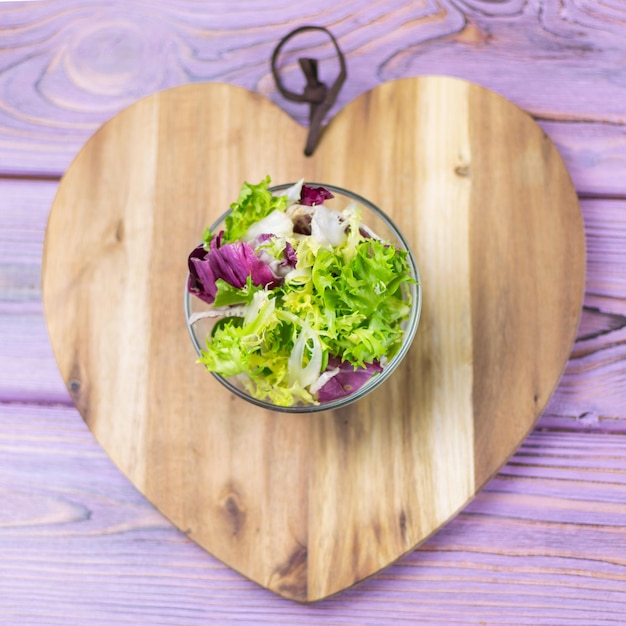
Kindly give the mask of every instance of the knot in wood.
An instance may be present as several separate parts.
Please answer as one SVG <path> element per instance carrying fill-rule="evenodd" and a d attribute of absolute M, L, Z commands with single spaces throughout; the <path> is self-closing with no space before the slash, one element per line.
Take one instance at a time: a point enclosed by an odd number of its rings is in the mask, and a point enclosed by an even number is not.
<path fill-rule="evenodd" d="M 220 503 L 225 522 L 227 523 L 233 536 L 239 535 L 246 521 L 246 510 L 239 494 L 232 486 L 227 486 L 224 492 Z"/>

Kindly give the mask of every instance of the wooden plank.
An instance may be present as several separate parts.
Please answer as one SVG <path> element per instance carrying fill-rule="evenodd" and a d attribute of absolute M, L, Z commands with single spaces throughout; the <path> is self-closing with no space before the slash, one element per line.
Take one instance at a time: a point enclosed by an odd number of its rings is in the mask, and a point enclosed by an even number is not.
<path fill-rule="evenodd" d="M 581 206 L 585 224 L 588 261 L 585 303 L 576 344 L 563 377 L 544 413 L 540 426 L 560 429 L 622 431 L 626 428 L 626 388 L 623 365 L 626 361 L 626 245 L 619 244 L 626 234 L 626 202 L 617 200 L 583 200 Z M 0 379 L 0 401 L 35 401 L 66 404 L 71 402 L 60 375 L 49 342 L 41 304 L 41 257 L 46 219 L 58 185 L 54 182 L 0 180 L 0 371 L 12 373 Z"/>
<path fill-rule="evenodd" d="M 58 182 L 0 180 L 0 301 L 5 305 L 9 303 L 29 303 L 41 301 L 41 261 L 46 223 L 52 202 L 58 186 Z"/>
<path fill-rule="evenodd" d="M 587 246 L 587 269 L 585 309 L 578 332 L 578 338 L 560 384 L 546 411 L 550 415 L 557 414 L 570 417 L 568 426 L 587 428 L 604 424 L 611 429 L 617 428 L 614 418 L 623 416 L 626 405 L 626 363 L 623 352 L 626 341 L 626 203 L 603 200 L 583 201 L 583 213 L 585 225 Z"/>
<path fill-rule="evenodd" d="M 493 93 L 481 89 L 471 111 L 475 126 L 482 133 L 482 142 L 473 149 L 469 160 L 470 176 L 482 171 L 495 173 L 475 181 L 471 227 L 472 335 L 476 348 L 473 354 L 473 390 L 475 442 L 475 472 L 477 484 L 483 484 L 499 467 L 496 442 L 509 447 L 513 441 L 521 441 L 529 432 L 528 425 L 519 417 L 526 411 L 541 412 L 558 382 L 554 378 L 547 389 L 538 382 L 549 379 L 548 371 L 561 372 L 565 362 L 542 348 L 550 344 L 552 332 L 544 321 L 559 309 L 557 325 L 573 327 L 573 335 L 565 350 L 569 352 L 580 316 L 580 298 L 575 305 L 567 294 L 584 289 L 585 260 L 579 256 L 580 247 L 585 247 L 581 213 L 568 210 L 573 200 L 563 179 L 562 162 L 556 158 L 541 162 L 532 146 L 535 127 L 528 116 L 513 128 L 500 114 Z M 559 234 L 564 223 L 572 227 L 577 223 L 581 226 L 580 236 Z M 531 311 L 538 323 L 534 325 L 520 325 L 522 332 L 516 332 L 517 320 L 524 319 Z M 544 155 L 557 153 L 544 134 L 540 149 Z M 518 189 L 504 202 L 490 202 L 505 189 Z M 514 273 L 507 273 L 503 260 L 516 258 Z M 528 181 L 520 182 L 519 171 L 525 167 L 531 172 Z M 516 233 L 516 238 L 506 240 L 507 225 Z M 557 267 L 561 268 L 559 277 L 545 278 Z M 548 188 L 554 195 L 552 201 L 544 204 Z M 490 342 L 496 331 L 502 334 L 500 341 Z M 549 254 L 554 254 L 553 261 L 544 261 Z M 521 363 L 534 364 L 527 368 L 519 367 Z M 517 390 L 510 394 L 503 394 L 503 390 Z M 552 219 L 543 222 L 549 213 Z"/>
<path fill-rule="evenodd" d="M 379 626 L 422 623 L 465 625 L 475 623 L 558 625 L 585 624 L 611 625 L 619 622 L 626 609 L 626 509 L 626 436 L 535 432 L 497 476 L 465 510 L 422 547 L 358 587 L 312 607 L 286 602 L 227 568 L 175 529 L 124 479 L 93 438 L 75 408 L 0 404 L 0 491 L 4 500 L 0 512 L 0 612 L 6 625 L 53 626 L 73 622 L 97 626 L 142 623 L 191 626 L 217 622 L 221 624 L 368 624 Z"/>
<path fill-rule="evenodd" d="M 594 298 L 588 298 L 590 306 L 594 308 L 594 301 L 598 299 L 598 308 L 605 308 L 609 314 L 620 310 L 618 301 L 614 310 L 599 299 L 626 299 L 626 261 L 624 257 L 624 239 L 626 239 L 626 202 L 614 203 L 598 200 L 586 203 L 584 219 L 588 242 L 587 273 L 587 293 Z"/>
<path fill-rule="evenodd" d="M 626 25 L 622 11 L 609 4 L 582 4 L 573 0 L 540 4 L 509 0 L 504 3 L 467 2 L 462 5 L 445 0 L 417 3 L 404 0 L 350 7 L 327 0 L 294 10 L 279 0 L 263 0 L 253 12 L 220 0 L 199 11 L 194 1 L 144 3 L 137 0 L 123 5 L 46 0 L 35 3 L 13 3 L 0 5 L 0 173 L 60 176 L 85 141 L 101 124 L 140 97 L 165 88 L 189 82 L 225 82 L 243 86 L 267 96 L 304 124 L 308 107 L 287 102 L 278 94 L 269 71 L 269 58 L 279 38 L 300 24 L 322 22 L 337 36 L 348 57 L 350 77 L 332 113 L 372 87 L 398 77 L 431 74 L 456 75 L 495 90 L 535 116 L 560 150 L 580 192 L 626 195 L 626 125 L 621 104 L 626 98 L 626 84 L 613 78 L 626 50 Z M 281 64 L 288 83 L 301 84 L 296 62 L 297 50 L 305 48 L 327 61 L 321 73 L 331 76 L 336 66 L 331 48 L 323 38 L 312 36 L 290 46 Z"/>
<path fill-rule="evenodd" d="M 41 299 L 41 260 L 46 220 L 58 185 L 54 182 L 0 180 L 0 373 L 0 400 L 12 402 L 21 401 L 70 404 L 71 400 L 60 375 L 50 344 L 43 315 Z"/>

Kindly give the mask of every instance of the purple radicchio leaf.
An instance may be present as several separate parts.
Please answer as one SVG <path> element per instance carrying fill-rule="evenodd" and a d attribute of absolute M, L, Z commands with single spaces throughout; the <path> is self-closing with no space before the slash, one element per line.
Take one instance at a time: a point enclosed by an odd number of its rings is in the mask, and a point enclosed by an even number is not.
<path fill-rule="evenodd" d="M 188 258 L 188 267 L 189 271 L 188 286 L 188 292 L 196 296 L 207 303 L 213 303 L 217 290 L 215 284 L 216 278 L 209 263 L 204 261 L 209 253 L 205 248 L 203 243 L 191 252 Z"/>
<path fill-rule="evenodd" d="M 258 246 L 276 236 L 272 234 L 265 233 L 258 236 L 252 244 L 254 250 L 259 259 L 265 263 L 272 271 L 277 279 L 281 279 L 292 269 L 296 267 L 297 261 L 297 257 L 294 247 L 287 241 L 285 241 L 285 248 L 283 252 L 282 259 L 276 259 L 271 255 Z"/>
<path fill-rule="evenodd" d="M 320 205 L 324 203 L 324 201 L 334 197 L 331 192 L 322 186 L 316 187 L 312 187 L 304 184 L 301 191 L 300 204 L 307 206 Z"/>
<path fill-rule="evenodd" d="M 353 365 L 349 362 L 345 361 L 341 361 L 335 357 L 330 357 L 328 363 L 327 370 L 331 370 L 338 367 L 340 371 L 323 385 L 318 392 L 318 400 L 321 402 L 326 402 L 352 394 L 365 384 L 373 375 L 382 371 L 382 366 L 376 361 L 368 364 L 355 370 Z"/>
<path fill-rule="evenodd" d="M 246 284 L 248 275 L 254 284 L 273 287 L 279 282 L 277 278 L 268 266 L 259 259 L 250 245 L 244 242 L 237 242 L 221 245 L 221 234 L 211 241 L 209 252 L 205 251 L 202 245 L 195 249 L 190 254 L 188 262 L 190 274 L 188 284 L 188 291 L 208 303 L 213 303 L 217 292 L 216 281 L 219 277 L 236 288 L 243 288 Z"/>
<path fill-rule="evenodd" d="M 284 268 L 288 267 L 291 268 L 295 268 L 297 263 L 297 256 L 295 251 L 292 245 L 287 241 L 283 255 L 283 259 L 279 265 Z"/>

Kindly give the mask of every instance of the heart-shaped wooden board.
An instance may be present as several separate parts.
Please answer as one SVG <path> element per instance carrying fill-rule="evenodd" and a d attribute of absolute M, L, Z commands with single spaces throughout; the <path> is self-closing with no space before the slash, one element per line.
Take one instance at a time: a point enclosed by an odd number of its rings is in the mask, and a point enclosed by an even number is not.
<path fill-rule="evenodd" d="M 495 93 L 454 78 L 425 77 L 386 83 L 357 98 L 334 118 L 312 158 L 303 156 L 306 131 L 267 99 L 235 86 L 195 83 L 145 97 L 107 123 L 88 142 L 64 176 L 51 211 L 45 244 L 43 280 L 45 309 L 51 340 L 61 371 L 76 405 L 101 445 L 136 487 L 181 530 L 225 563 L 278 594 L 303 602 L 322 599 L 370 576 L 419 544 L 459 511 L 513 453 L 531 429 L 557 383 L 573 343 L 582 304 L 585 261 L 583 226 L 575 191 L 556 148 L 529 116 Z M 422 316 L 416 339 L 402 366 L 370 397 L 338 411 L 294 416 L 266 411 L 234 397 L 198 364 L 186 329 L 183 306 L 187 254 L 236 197 L 243 181 L 257 182 L 269 173 L 276 184 L 304 179 L 341 186 L 368 198 L 390 215 L 408 238 L 420 269 L 423 289 Z"/>

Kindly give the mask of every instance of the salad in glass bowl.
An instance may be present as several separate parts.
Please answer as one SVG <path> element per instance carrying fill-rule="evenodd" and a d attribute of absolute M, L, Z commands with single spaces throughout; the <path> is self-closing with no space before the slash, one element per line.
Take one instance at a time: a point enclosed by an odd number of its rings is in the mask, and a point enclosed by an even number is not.
<path fill-rule="evenodd" d="M 269 176 L 257 184 L 243 183 L 238 199 L 214 226 L 206 229 L 201 242 L 189 255 L 185 302 L 187 325 L 200 362 L 234 393 L 257 405 L 274 410 L 306 412 L 339 408 L 363 396 L 385 380 L 405 356 L 417 328 L 421 305 L 421 289 L 418 270 L 406 240 L 384 213 L 365 199 L 333 185 L 298 182 L 271 187 Z"/>

